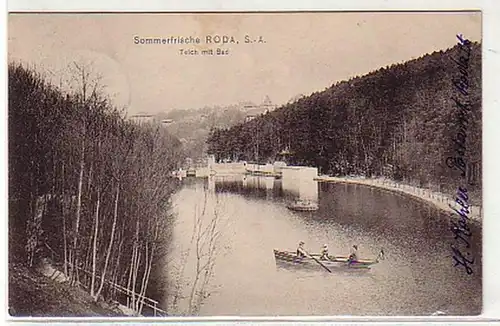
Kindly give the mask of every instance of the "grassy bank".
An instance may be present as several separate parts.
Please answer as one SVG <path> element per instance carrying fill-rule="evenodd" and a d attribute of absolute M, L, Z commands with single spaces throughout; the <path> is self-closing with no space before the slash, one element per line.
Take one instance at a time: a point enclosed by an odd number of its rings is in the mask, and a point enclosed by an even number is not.
<path fill-rule="evenodd" d="M 94 302 L 89 294 L 84 290 L 78 287 L 72 287 L 65 283 L 58 283 L 52 280 L 33 269 L 30 269 L 19 263 L 9 263 L 9 314 L 13 317 L 90 317 L 95 316 L 104 317 L 123 316 L 125 315 L 113 309 L 111 305 L 103 302 Z"/>

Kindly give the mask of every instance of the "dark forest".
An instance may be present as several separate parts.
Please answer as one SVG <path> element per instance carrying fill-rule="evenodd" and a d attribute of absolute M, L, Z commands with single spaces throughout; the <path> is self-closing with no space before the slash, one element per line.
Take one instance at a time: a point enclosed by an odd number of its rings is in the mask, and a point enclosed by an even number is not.
<path fill-rule="evenodd" d="M 437 51 L 414 60 L 381 68 L 366 75 L 339 82 L 322 91 L 316 92 L 261 116 L 249 122 L 236 125 L 230 128 L 212 130 L 208 139 L 209 153 L 214 154 L 217 160 L 250 161 L 263 163 L 281 160 L 293 165 L 317 166 L 320 174 L 339 176 L 353 175 L 371 177 L 382 177 L 452 194 L 455 190 L 459 179 L 457 171 L 447 166 L 447 158 L 454 156 L 456 149 L 455 135 L 463 124 L 457 112 L 456 99 L 469 102 L 464 158 L 467 163 L 464 169 L 472 199 L 476 203 L 481 200 L 481 137 L 482 133 L 481 94 L 481 44 L 470 43 L 470 55 L 467 68 L 459 67 L 458 62 L 462 52 L 459 45 L 445 51 Z M 468 82 L 468 90 L 466 98 L 455 85 L 465 69 Z"/>

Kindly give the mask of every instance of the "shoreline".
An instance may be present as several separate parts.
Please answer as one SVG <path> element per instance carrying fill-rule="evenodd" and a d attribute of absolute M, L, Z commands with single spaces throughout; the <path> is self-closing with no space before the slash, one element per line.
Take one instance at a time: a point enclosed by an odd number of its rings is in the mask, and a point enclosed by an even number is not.
<path fill-rule="evenodd" d="M 460 210 L 461 206 L 456 203 L 452 197 L 446 194 L 430 190 L 431 189 L 422 188 L 400 183 L 389 179 L 379 178 L 347 177 L 334 177 L 324 175 L 314 178 L 315 181 L 322 182 L 356 184 L 389 191 L 406 195 L 425 203 L 433 206 L 440 210 L 453 216 L 456 218 L 460 217 L 450 206 Z M 470 212 L 468 216 L 471 222 L 479 224 L 482 224 L 482 207 L 471 205 L 469 208 Z"/>

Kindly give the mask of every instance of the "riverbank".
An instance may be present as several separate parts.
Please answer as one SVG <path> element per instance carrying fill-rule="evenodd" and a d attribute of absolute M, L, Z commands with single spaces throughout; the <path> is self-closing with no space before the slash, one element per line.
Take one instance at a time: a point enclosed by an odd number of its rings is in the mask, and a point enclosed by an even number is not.
<path fill-rule="evenodd" d="M 9 263 L 9 289 L 8 304 L 9 314 L 13 317 L 107 317 L 127 316 L 115 308 L 112 304 L 104 302 L 94 302 L 93 298 L 84 290 L 79 287 L 70 286 L 67 282 L 60 283 L 45 276 L 36 270 L 28 268 L 22 264 L 18 263 Z"/>
<path fill-rule="evenodd" d="M 460 210 L 461 208 L 450 195 L 430 190 L 396 182 L 392 180 L 381 178 L 374 179 L 359 177 L 333 177 L 324 175 L 313 179 L 319 182 L 327 182 L 342 183 L 357 184 L 366 186 L 404 194 L 431 205 L 447 213 L 453 213 L 458 216 L 453 208 Z M 478 223 L 482 223 L 482 207 L 478 206 L 470 206 L 469 209 L 470 213 L 468 216 L 472 222 Z"/>

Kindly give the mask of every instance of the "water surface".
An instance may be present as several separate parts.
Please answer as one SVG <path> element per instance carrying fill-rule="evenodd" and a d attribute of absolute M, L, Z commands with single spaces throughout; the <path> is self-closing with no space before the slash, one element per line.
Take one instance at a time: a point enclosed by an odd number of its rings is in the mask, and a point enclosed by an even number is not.
<path fill-rule="evenodd" d="M 155 277 L 166 277 L 171 284 L 178 284 L 184 298 L 179 298 L 175 306 L 178 313 L 187 313 L 197 262 L 207 262 L 209 241 L 199 247 L 200 259 L 196 259 L 196 240 L 203 232 L 197 232 L 195 226 L 201 224 L 201 229 L 216 235 L 213 265 L 213 274 L 207 279 L 206 295 L 196 314 L 204 316 L 215 315 L 275 316 L 280 315 L 428 315 L 438 310 L 457 315 L 479 314 L 481 310 L 481 233 L 479 228 L 473 228 L 472 252 L 476 259 L 473 275 L 467 275 L 463 269 L 454 267 L 450 245 L 455 241 L 449 227 L 449 216 L 425 204 L 399 194 L 358 185 L 317 183 L 310 180 L 297 186 L 290 186 L 271 178 L 239 176 L 235 177 L 189 180 L 173 199 L 176 222 L 170 256 L 164 263 L 163 274 Z M 307 250 L 317 253 L 323 244 L 328 244 L 332 254 L 347 254 L 354 243 L 359 245 L 358 255 L 364 258 L 374 258 L 382 247 L 387 257 L 368 272 L 327 271 L 320 269 L 284 268 L 275 264 L 273 249 L 295 250 L 299 240 L 305 241 Z M 286 208 L 286 203 L 297 197 L 317 200 L 320 208 L 317 212 L 294 212 Z M 174 292 L 171 285 L 161 300 L 163 307 L 174 313 L 172 306 Z"/>

